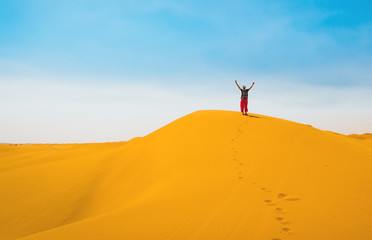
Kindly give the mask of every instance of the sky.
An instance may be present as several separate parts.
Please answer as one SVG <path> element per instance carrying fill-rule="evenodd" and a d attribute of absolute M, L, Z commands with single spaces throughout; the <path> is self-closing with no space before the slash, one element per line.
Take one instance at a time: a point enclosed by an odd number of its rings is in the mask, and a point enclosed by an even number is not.
<path fill-rule="evenodd" d="M 199 1 L 138 0 L 134 1 L 104 0 L 66 0 L 62 1 L 20 0 L 1 0 L 0 5 L 0 137 L 0 142 L 13 143 L 51 143 L 125 141 L 137 136 L 143 136 L 195 110 L 214 109 L 239 111 L 239 92 L 234 83 L 235 78 L 241 84 L 249 85 L 256 82 L 249 96 L 249 111 L 312 125 L 323 130 L 329 130 L 344 134 L 372 132 L 372 14 L 372 2 L 359 0 L 319 1 L 274 0 L 260 1 L 241 0 Z"/>

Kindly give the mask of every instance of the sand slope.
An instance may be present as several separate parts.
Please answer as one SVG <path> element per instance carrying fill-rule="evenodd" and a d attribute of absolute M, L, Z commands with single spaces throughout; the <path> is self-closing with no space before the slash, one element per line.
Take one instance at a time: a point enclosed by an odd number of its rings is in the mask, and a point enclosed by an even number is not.
<path fill-rule="evenodd" d="M 372 137 L 346 136 L 323 131 L 301 124 L 265 116 L 245 117 L 236 112 L 224 111 L 198 111 L 182 118 L 144 137 L 121 143 L 42 145 L 0 145 L 0 239 L 100 239 L 258 239 L 307 239 L 311 240 L 350 239 L 372 239 Z"/>

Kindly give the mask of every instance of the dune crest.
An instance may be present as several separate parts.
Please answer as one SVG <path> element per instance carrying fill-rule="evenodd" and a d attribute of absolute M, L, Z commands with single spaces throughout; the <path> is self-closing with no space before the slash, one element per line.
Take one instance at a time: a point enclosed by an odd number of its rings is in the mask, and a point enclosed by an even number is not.
<path fill-rule="evenodd" d="M 311 240 L 348 239 L 372 239 L 372 189 L 369 185 L 372 181 L 372 147 L 370 134 L 362 137 L 347 136 L 319 130 L 310 126 L 280 119 L 254 114 L 247 117 L 233 111 L 198 111 L 179 119 L 142 138 L 136 138 L 128 142 L 93 144 L 50 144 L 0 145 L 0 239 L 48 240 L 63 239 L 201 239 L 254 239 L 258 240 L 291 239 Z"/>

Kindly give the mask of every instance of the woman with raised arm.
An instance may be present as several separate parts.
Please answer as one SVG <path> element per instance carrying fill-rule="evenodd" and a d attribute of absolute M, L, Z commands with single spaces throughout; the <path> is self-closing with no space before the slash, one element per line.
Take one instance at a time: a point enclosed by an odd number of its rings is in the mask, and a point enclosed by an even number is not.
<path fill-rule="evenodd" d="M 244 88 L 241 88 L 238 84 L 236 79 L 235 82 L 237 86 L 241 92 L 241 99 L 240 103 L 241 111 L 243 115 L 248 115 L 248 93 L 252 88 L 255 83 L 254 81 L 249 89 L 248 88 L 247 90 L 245 85 L 241 86 Z"/>

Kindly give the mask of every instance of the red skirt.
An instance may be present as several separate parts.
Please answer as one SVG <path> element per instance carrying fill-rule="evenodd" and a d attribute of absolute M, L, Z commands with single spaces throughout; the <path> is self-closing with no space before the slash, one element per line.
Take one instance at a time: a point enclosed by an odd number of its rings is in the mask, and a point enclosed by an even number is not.
<path fill-rule="evenodd" d="M 241 99 L 240 105 L 241 109 L 241 112 L 248 112 L 248 99 Z"/>

